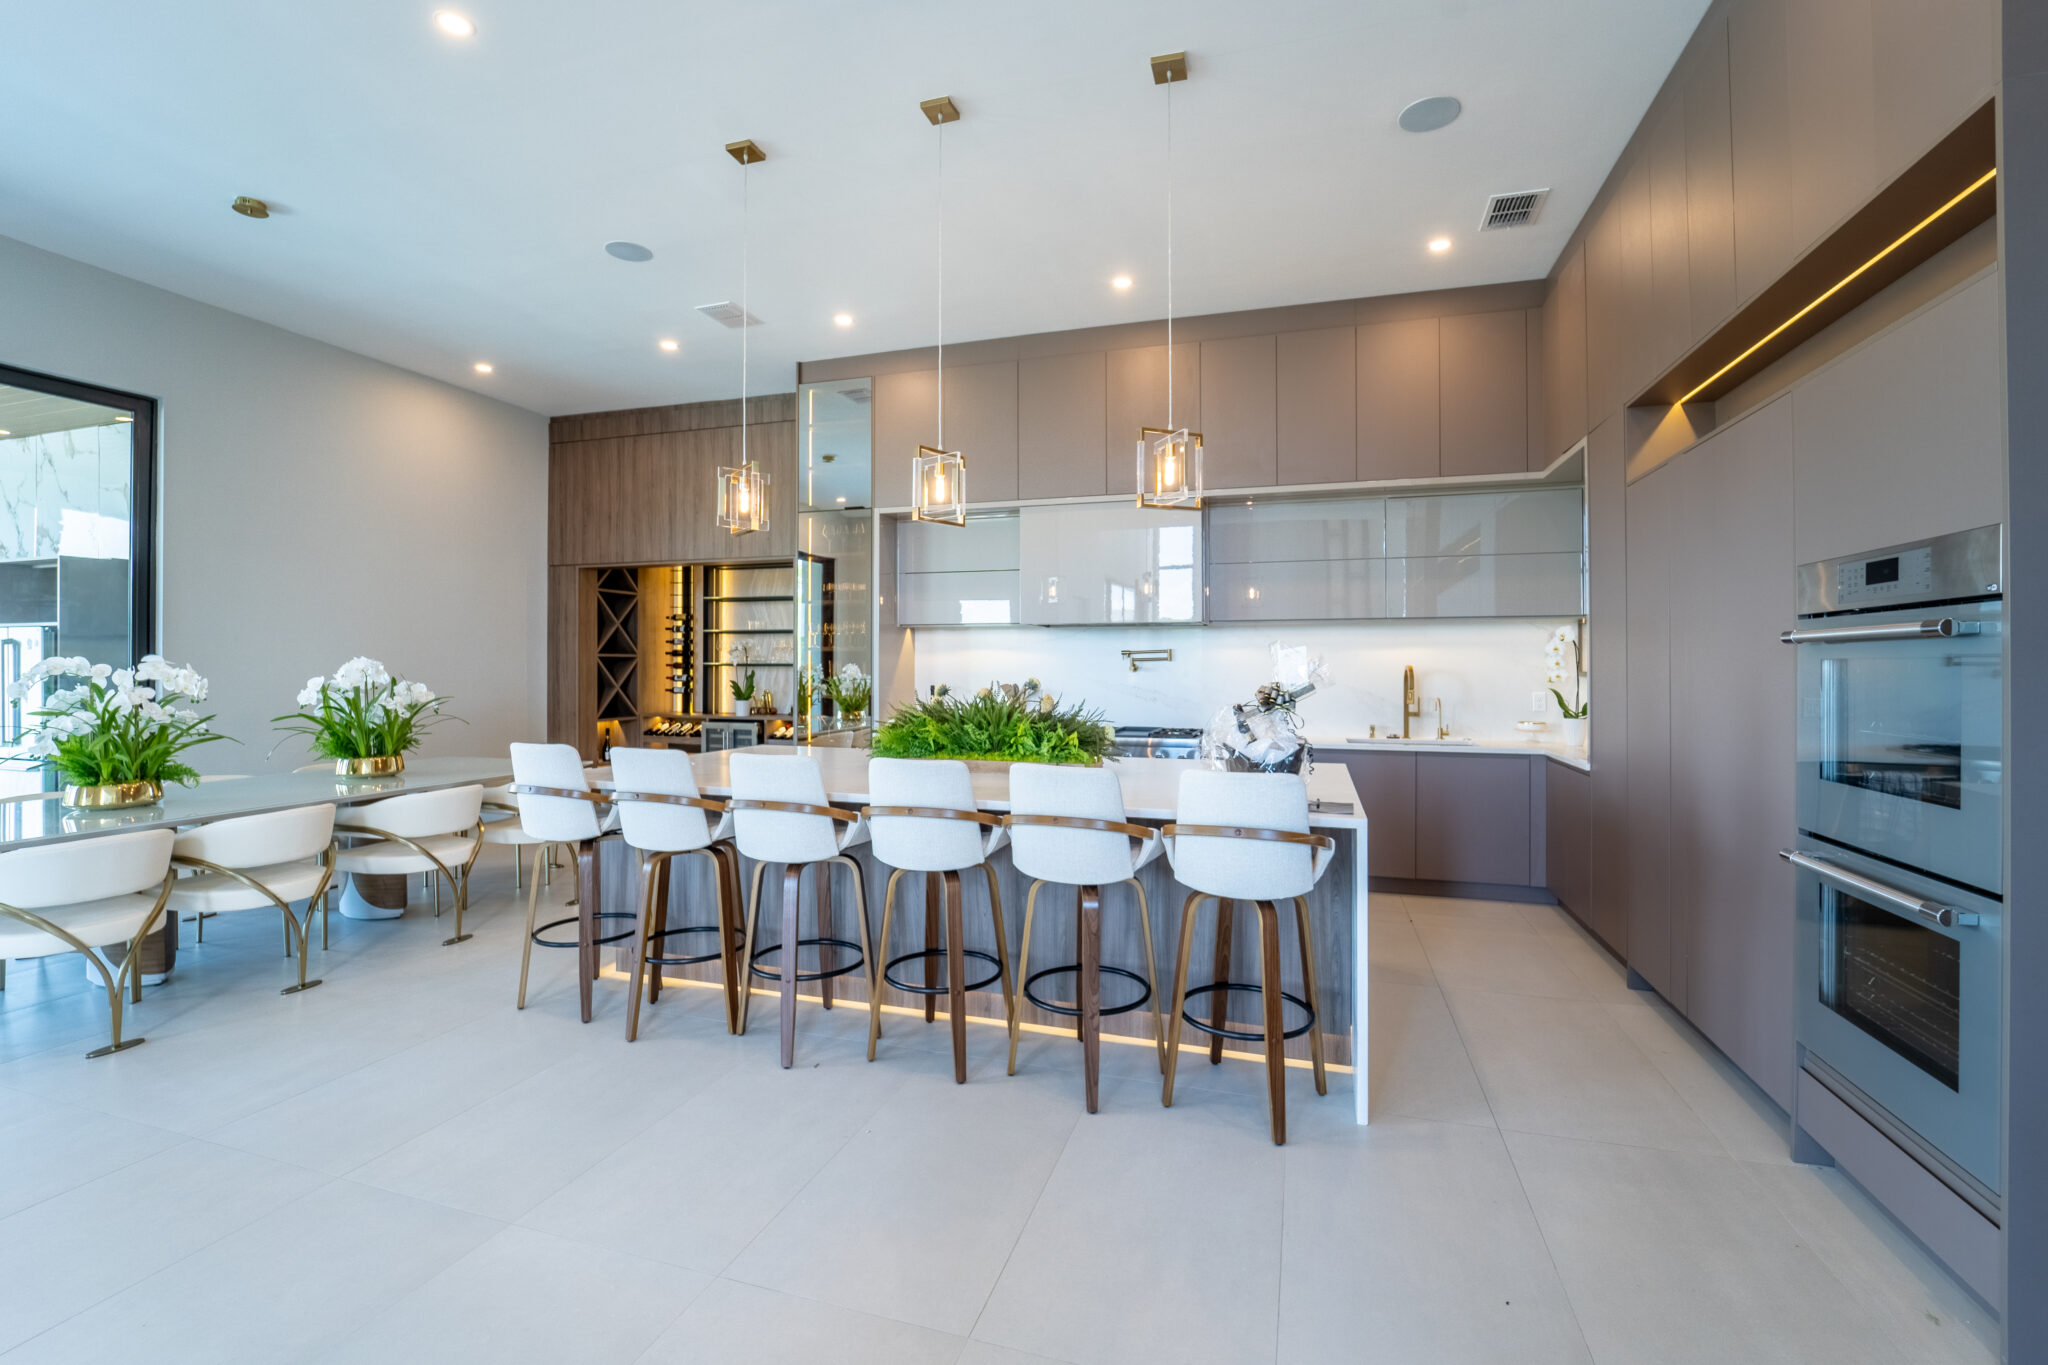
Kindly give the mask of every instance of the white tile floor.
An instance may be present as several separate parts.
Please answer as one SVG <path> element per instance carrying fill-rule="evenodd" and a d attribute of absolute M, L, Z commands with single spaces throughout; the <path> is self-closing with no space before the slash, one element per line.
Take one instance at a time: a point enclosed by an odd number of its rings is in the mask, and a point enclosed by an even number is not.
<path fill-rule="evenodd" d="M 479 877 L 474 941 L 445 950 L 431 918 L 334 926 L 334 948 L 313 964 L 327 985 L 289 998 L 276 923 L 253 915 L 222 918 L 138 1012 L 147 1047 L 88 1063 L 104 1022 L 75 959 L 13 966 L 0 1003 L 0 1352 L 13 1361 L 516 1361 L 1154 1362 L 1991 1362 L 1997 1332 L 1983 1311 L 1838 1174 L 1789 1163 L 1781 1114 L 1658 1001 L 1626 991 L 1620 967 L 1554 909 L 1379 895 L 1372 908 L 1374 1125 L 1353 1127 L 1348 1076 L 1318 1101 L 1304 1072 L 1290 1072 L 1290 1145 L 1270 1146 L 1258 1069 L 1185 1060 L 1175 1109 L 1161 1110 L 1150 1049 L 1106 1047 L 1102 1113 L 1084 1115 L 1072 1042 L 1033 1034 L 1006 1079 L 1000 1030 L 973 1028 L 970 1084 L 952 1085 L 946 1029 L 892 1016 L 879 1062 L 863 1061 L 864 1012 L 802 1010 L 797 1070 L 777 1069 L 773 1011 L 744 1040 L 727 1037 L 715 992 L 678 989 L 644 1014 L 641 1042 L 622 1042 L 622 988 L 604 983 L 596 1023 L 577 1023 L 569 954 L 538 951 L 529 1010 L 512 1010 L 520 917 L 502 861 Z"/>

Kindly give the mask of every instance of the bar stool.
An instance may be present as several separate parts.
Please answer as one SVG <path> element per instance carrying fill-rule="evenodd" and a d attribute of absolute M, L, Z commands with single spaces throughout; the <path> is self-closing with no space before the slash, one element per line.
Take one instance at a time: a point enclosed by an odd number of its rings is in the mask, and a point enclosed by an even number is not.
<path fill-rule="evenodd" d="M 598 948 L 633 937 L 632 927 L 601 937 L 598 932 L 599 920 L 638 922 L 637 915 L 601 911 L 598 851 L 602 838 L 613 837 L 600 813 L 608 798 L 591 790 L 579 751 L 567 744 L 512 743 L 509 750 L 515 778 L 510 789 L 517 800 L 522 827 L 537 842 L 529 883 L 529 902 L 516 1008 L 525 1009 L 532 946 L 577 949 L 579 998 L 582 1022 L 591 1022 L 593 988 L 598 969 Z M 537 926 L 537 901 L 542 879 L 542 861 L 552 844 L 567 846 L 575 855 L 578 878 L 577 914 Z M 542 933 L 573 923 L 578 926 L 576 940 L 549 940 Z"/>
<path fill-rule="evenodd" d="M 872 758 L 869 763 L 869 789 L 875 804 L 862 810 L 872 826 L 876 861 L 893 869 L 887 886 L 881 942 L 887 952 L 897 883 L 908 872 L 923 872 L 927 878 L 924 908 L 925 948 L 885 961 L 879 981 L 924 998 L 926 1022 L 934 1020 L 937 996 L 947 995 L 957 1084 L 966 1081 L 966 992 L 1001 982 L 1008 1027 L 1016 1029 L 1016 1015 L 998 885 L 988 858 L 1004 841 L 1003 819 L 977 811 L 967 764 L 954 760 Z M 996 954 L 965 948 L 960 872 L 976 868 L 986 875 Z M 870 998 L 869 1060 L 873 1061 L 880 1032 L 881 996 L 879 985 Z M 924 983 L 916 986 L 891 974 L 891 969 L 922 959 Z M 965 978 L 968 957 L 994 966 L 995 973 L 972 983 Z M 935 983 L 937 960 L 945 958 L 946 984 Z M 944 918 L 944 947 L 939 944 L 941 914 Z"/>
<path fill-rule="evenodd" d="M 1177 881 L 1191 888 L 1183 912 L 1161 1104 L 1171 1106 L 1182 1022 L 1211 1035 L 1211 1064 L 1220 1063 L 1224 1038 L 1265 1044 L 1269 1112 L 1275 1145 L 1286 1142 L 1284 1040 L 1309 1033 L 1316 1093 L 1327 1093 L 1312 939 L 1306 896 L 1329 866 L 1336 845 L 1331 837 L 1309 832 L 1306 785 L 1299 775 L 1194 771 L 1182 774 L 1178 789 L 1176 821 L 1161 831 Z M 1253 901 L 1260 919 L 1261 978 L 1258 984 L 1229 981 L 1232 899 Z M 1218 900 L 1214 982 L 1190 991 L 1186 982 L 1198 908 L 1204 899 Z M 1276 900 L 1294 901 L 1306 999 L 1283 992 Z M 1260 1031 L 1233 1029 L 1227 1024 L 1227 996 L 1234 992 L 1260 995 L 1264 1023 Z M 1185 1008 L 1190 995 L 1211 996 L 1211 1020 L 1199 1020 Z M 1305 1021 L 1290 1030 L 1283 1026 L 1283 1004 L 1292 1004 L 1304 1013 Z"/>
<path fill-rule="evenodd" d="M 1006 817 L 1012 863 L 1021 876 L 1031 877 L 1018 968 L 1023 996 L 1042 1010 L 1075 1018 L 1084 1056 L 1084 1086 L 1087 1112 L 1097 1112 L 1100 1065 L 1099 1019 L 1152 1005 L 1156 1049 L 1162 1074 L 1165 1068 L 1165 1029 L 1160 1007 L 1155 958 L 1146 895 L 1135 874 L 1163 851 L 1158 830 L 1126 822 L 1120 780 L 1109 770 L 1018 763 L 1009 770 L 1011 814 Z M 1036 897 L 1046 884 L 1078 886 L 1076 922 L 1078 962 L 1030 971 L 1029 958 Z M 1128 884 L 1135 892 L 1146 961 L 1146 975 L 1100 963 L 1103 885 Z M 1076 978 L 1076 1005 L 1071 1007 L 1040 998 L 1033 990 L 1034 983 L 1046 977 L 1072 973 Z M 1105 1008 L 1101 1005 L 1100 978 L 1104 973 L 1136 983 L 1141 993 L 1130 1001 Z M 1015 1075 L 1020 1024 L 1013 1013 L 1010 1030 L 1009 1074 Z"/>
<path fill-rule="evenodd" d="M 755 862 L 747 913 L 743 957 L 749 974 L 778 982 L 781 1067 L 794 1066 L 796 992 L 799 982 L 818 981 L 824 1009 L 832 1008 L 832 979 L 857 971 L 867 974 L 871 1000 L 875 991 L 862 869 L 845 851 L 867 840 L 869 828 L 859 812 L 829 806 L 817 759 L 799 755 L 771 755 L 734 752 L 728 760 L 732 794 L 728 804 L 739 854 Z M 780 943 L 755 949 L 763 874 L 770 863 L 784 866 Z M 851 874 L 858 916 L 860 943 L 832 937 L 831 865 L 843 865 Z M 817 937 L 799 937 L 801 872 L 814 866 Z M 749 981 L 741 985 L 738 1032 L 746 1033 L 752 991 Z M 819 970 L 802 972 L 796 958 L 803 947 L 817 949 Z M 838 949 L 856 950 L 856 960 L 847 966 L 837 964 Z M 759 958 L 782 953 L 774 972 L 760 966 Z"/>
<path fill-rule="evenodd" d="M 742 946 L 734 906 L 738 873 L 737 858 L 729 842 L 730 819 L 721 803 L 700 797 L 687 753 L 679 750 L 614 747 L 610 752 L 615 804 L 624 843 L 639 852 L 643 902 L 634 947 L 634 964 L 626 1027 L 626 1041 L 636 1041 L 642 986 L 649 1005 L 659 999 L 662 966 L 720 962 L 729 1034 L 738 1032 L 737 955 Z M 676 857 L 703 857 L 711 864 L 716 904 L 715 925 L 667 927 L 671 864 Z M 668 938 L 715 935 L 716 949 L 706 954 L 662 955 Z M 721 815 L 715 826 L 706 811 Z M 649 964 L 657 969 L 647 978 Z"/>
<path fill-rule="evenodd" d="M 311 925 L 335 871 L 334 831 L 336 811 L 331 803 L 217 821 L 178 835 L 173 848 L 172 865 L 197 873 L 174 880 L 168 902 L 174 916 L 190 911 L 200 918 L 273 906 L 283 914 L 287 951 L 297 951 L 298 982 L 279 993 L 295 994 L 322 984 L 320 979 L 306 980 Z M 290 905 L 303 898 L 307 905 L 305 923 L 300 924 Z"/>
<path fill-rule="evenodd" d="M 518 816 L 517 800 L 509 784 L 484 788 L 482 842 L 487 845 L 512 847 L 516 850 L 528 847 L 544 846 L 546 842 L 527 835 Z M 515 893 L 523 889 L 523 855 L 514 851 Z"/>
<path fill-rule="evenodd" d="M 141 1045 L 143 1037 L 122 1038 L 124 993 L 139 1005 L 141 997 L 141 952 L 144 941 L 161 921 L 173 881 L 170 862 L 175 833 L 167 828 L 115 834 L 0 854 L 0 961 L 77 952 L 98 972 L 107 991 L 111 1032 L 109 1044 L 86 1054 L 93 1059 Z M 118 969 L 110 969 L 97 945 L 120 943 L 126 950 Z"/>
<path fill-rule="evenodd" d="M 481 851 L 483 786 L 475 785 L 394 796 L 352 808 L 334 827 L 335 833 L 360 837 L 370 841 L 337 851 L 334 870 L 362 875 L 401 875 L 439 873 L 454 890 L 456 932 L 442 944 L 449 947 L 472 938 L 463 928 L 471 870 Z M 436 917 L 440 912 L 440 882 L 434 885 Z"/>

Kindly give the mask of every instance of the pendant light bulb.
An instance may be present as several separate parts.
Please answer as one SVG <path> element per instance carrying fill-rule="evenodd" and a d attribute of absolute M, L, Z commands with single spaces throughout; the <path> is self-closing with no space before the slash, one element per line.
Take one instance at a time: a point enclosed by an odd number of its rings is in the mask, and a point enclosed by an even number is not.
<path fill-rule="evenodd" d="M 749 331 L 754 320 L 748 310 L 748 275 L 750 235 L 749 168 L 767 158 L 758 146 L 750 139 L 726 144 L 726 151 L 739 163 L 742 174 L 742 280 L 740 322 L 742 360 L 740 450 L 739 464 L 718 467 L 717 525 L 736 536 L 769 529 L 768 475 L 750 458 L 748 436 Z"/>

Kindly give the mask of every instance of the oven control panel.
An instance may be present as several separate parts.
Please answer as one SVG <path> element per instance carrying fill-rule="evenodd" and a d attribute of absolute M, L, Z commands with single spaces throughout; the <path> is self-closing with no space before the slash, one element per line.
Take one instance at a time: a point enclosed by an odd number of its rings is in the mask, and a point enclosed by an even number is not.
<path fill-rule="evenodd" d="M 1841 561 L 1837 586 L 1838 601 L 1843 607 L 1866 606 L 1893 600 L 1905 601 L 1924 600 L 1933 592 L 1933 551 L 1931 547 L 1923 547 L 1866 559 Z"/>
<path fill-rule="evenodd" d="M 1906 608 L 1915 605 L 1983 599 L 2000 594 L 2003 560 L 2003 527 L 1994 525 L 1803 565 L 1797 569 L 1797 611 L 1803 617 L 1836 613 Z"/>

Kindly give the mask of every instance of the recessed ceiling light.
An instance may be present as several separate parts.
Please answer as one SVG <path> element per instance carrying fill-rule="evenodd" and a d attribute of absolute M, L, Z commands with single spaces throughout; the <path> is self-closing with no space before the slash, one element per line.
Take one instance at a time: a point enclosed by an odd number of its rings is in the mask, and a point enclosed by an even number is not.
<path fill-rule="evenodd" d="M 249 196 L 238 196 L 231 204 L 231 209 L 237 213 L 253 219 L 266 219 L 270 214 L 269 206 L 263 200 Z"/>
<path fill-rule="evenodd" d="M 5 429 L 0 429 L 0 437 L 6 437 L 11 435 L 11 432 Z"/>
<path fill-rule="evenodd" d="M 842 312 L 834 315 L 833 321 L 838 327 L 845 328 L 852 327 L 855 318 L 849 313 Z"/>
<path fill-rule="evenodd" d="M 664 338 L 659 340 L 658 345 L 661 350 L 665 352 L 674 352 L 679 349 L 679 345 L 678 341 L 672 338 Z"/>
<path fill-rule="evenodd" d="M 636 263 L 645 262 L 653 258 L 653 252 L 641 244 L 623 240 L 614 240 L 603 245 L 605 252 L 619 260 Z"/>
<path fill-rule="evenodd" d="M 1462 111 L 1462 104 L 1457 98 L 1449 96 L 1437 96 L 1417 100 L 1402 110 L 1398 122 L 1402 129 L 1415 134 L 1437 130 L 1456 120 Z"/>
<path fill-rule="evenodd" d="M 114 416 L 114 421 L 118 423 L 132 423 L 134 419 L 132 415 L 124 414 Z"/>
<path fill-rule="evenodd" d="M 1434 253 L 1441 253 L 1447 251 L 1452 245 L 1450 238 L 1441 236 L 1431 239 L 1428 243 L 1428 249 Z"/>
<path fill-rule="evenodd" d="M 1128 275 L 1117 275 L 1111 281 L 1112 286 L 1119 290 L 1128 290 L 1132 285 L 1132 278 Z"/>
<path fill-rule="evenodd" d="M 476 26 L 472 20 L 457 12 L 450 10 L 437 11 L 434 17 L 436 25 L 445 33 L 452 37 L 463 38 L 473 37 L 476 32 Z"/>
<path fill-rule="evenodd" d="M 844 496 L 840 496 L 835 500 L 839 503 L 844 503 L 848 500 Z"/>
<path fill-rule="evenodd" d="M 494 372 L 494 366 L 489 362 L 480 361 L 475 363 L 474 368 L 477 373 L 482 374 L 490 374 Z"/>

